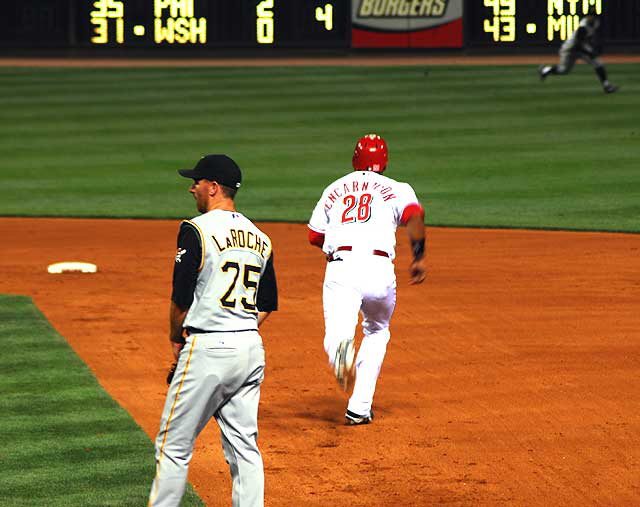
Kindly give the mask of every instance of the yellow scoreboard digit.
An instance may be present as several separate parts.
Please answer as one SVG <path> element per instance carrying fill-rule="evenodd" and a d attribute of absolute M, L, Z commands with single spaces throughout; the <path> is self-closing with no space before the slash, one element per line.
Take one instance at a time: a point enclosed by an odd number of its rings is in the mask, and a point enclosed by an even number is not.
<path fill-rule="evenodd" d="M 512 42 L 516 40 L 516 0 L 484 0 L 484 6 L 491 8 L 493 14 L 491 18 L 484 19 L 483 24 L 484 32 L 492 34 L 494 42 Z"/>
<path fill-rule="evenodd" d="M 316 21 L 323 23 L 326 30 L 330 32 L 333 28 L 333 5 L 330 3 L 328 3 L 323 6 L 316 7 L 315 12 L 315 17 Z"/>
<path fill-rule="evenodd" d="M 124 43 L 124 2 L 115 0 L 98 0 L 93 3 L 93 9 L 90 13 L 90 22 L 94 27 L 94 35 L 90 41 L 95 44 L 105 44 L 110 42 L 110 34 L 112 34 L 116 43 Z M 108 30 L 110 25 L 109 21 L 112 21 L 115 26 L 113 31 Z"/>
<path fill-rule="evenodd" d="M 262 0 L 257 4 L 256 11 L 256 39 L 259 44 L 273 44 L 275 40 L 274 34 L 275 30 L 274 15 L 273 11 L 274 7 L 274 0 Z"/>

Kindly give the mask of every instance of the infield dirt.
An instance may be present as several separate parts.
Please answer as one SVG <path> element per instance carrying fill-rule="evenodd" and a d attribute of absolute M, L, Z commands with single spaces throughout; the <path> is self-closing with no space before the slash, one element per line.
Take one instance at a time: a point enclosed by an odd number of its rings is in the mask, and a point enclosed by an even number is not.
<path fill-rule="evenodd" d="M 404 229 L 398 235 L 398 304 L 392 323 L 392 336 L 375 399 L 376 421 L 370 426 L 348 427 L 342 423 L 347 396 L 338 389 L 324 357 L 321 294 L 324 260 L 320 252 L 307 244 L 305 225 L 265 223 L 260 225 L 274 240 L 281 307 L 262 328 L 268 358 L 260 412 L 260 439 L 266 469 L 266 505 L 272 507 L 329 506 L 452 506 L 467 507 L 632 506 L 640 504 L 640 339 L 640 280 L 638 266 L 640 235 L 597 233 L 428 228 L 428 281 L 420 286 L 407 285 L 409 253 Z M 0 231 L 6 240 L 0 260 L 0 292 L 29 295 L 97 376 L 101 383 L 153 439 L 157 430 L 165 394 L 164 378 L 171 358 L 166 321 L 178 221 L 2 218 Z M 209 507 L 227 506 L 231 502 L 229 473 L 220 448 L 217 426 L 212 422 L 198 440 L 189 478 Z M 99 273 L 48 275 L 47 265 L 64 259 L 97 263 Z"/>

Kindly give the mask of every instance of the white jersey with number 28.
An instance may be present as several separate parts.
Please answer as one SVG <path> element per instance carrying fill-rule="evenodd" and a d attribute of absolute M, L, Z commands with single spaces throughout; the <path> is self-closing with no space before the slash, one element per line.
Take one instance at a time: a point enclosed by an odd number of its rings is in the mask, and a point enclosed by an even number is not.
<path fill-rule="evenodd" d="M 407 183 L 398 182 L 381 174 L 370 171 L 354 171 L 336 180 L 325 189 L 313 212 L 308 225 L 311 230 L 325 235 L 323 249 L 324 253 L 331 254 L 340 246 L 351 246 L 354 252 L 376 249 L 387 252 L 392 260 L 395 256 L 396 228 L 402 221 L 402 215 L 407 206 L 419 203 L 413 188 Z"/>

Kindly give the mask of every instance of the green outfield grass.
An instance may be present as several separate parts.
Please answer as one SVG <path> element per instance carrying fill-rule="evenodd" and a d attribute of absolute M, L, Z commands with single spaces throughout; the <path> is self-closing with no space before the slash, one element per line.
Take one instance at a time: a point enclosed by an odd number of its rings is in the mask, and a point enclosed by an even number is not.
<path fill-rule="evenodd" d="M 0 69 L 0 215 L 176 218 L 194 215 L 193 201 L 186 193 L 189 181 L 178 178 L 175 169 L 192 165 L 201 154 L 223 152 L 235 158 L 244 170 L 245 180 L 237 205 L 255 220 L 306 221 L 325 184 L 348 170 L 355 139 L 374 130 L 388 139 L 390 150 L 389 176 L 412 183 L 427 207 L 427 222 L 432 225 L 452 225 L 640 231 L 640 65 L 608 65 L 611 80 L 623 88 L 618 94 L 604 95 L 591 68 L 579 64 L 572 74 L 539 82 L 535 66 L 485 67 L 343 67 L 83 69 Z"/>
<path fill-rule="evenodd" d="M 135 423 L 132 418 L 105 393 L 87 368 L 32 304 L 27 297 L 0 296 L 0 333 L 2 349 L 0 384 L 2 416 L 0 420 L 0 461 L 3 467 L 0 476 L 1 507 L 138 507 L 146 504 L 155 469 L 153 445 L 148 437 Z M 190 488 L 182 505 L 194 507 L 204 505 Z"/>

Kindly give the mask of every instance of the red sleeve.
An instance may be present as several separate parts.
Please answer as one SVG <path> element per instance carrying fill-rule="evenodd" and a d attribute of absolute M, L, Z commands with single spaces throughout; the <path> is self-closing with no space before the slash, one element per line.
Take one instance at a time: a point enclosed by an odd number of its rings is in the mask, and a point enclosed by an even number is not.
<path fill-rule="evenodd" d="M 308 239 L 310 244 L 322 248 L 324 241 L 325 235 L 309 229 L 308 232 Z"/>
<path fill-rule="evenodd" d="M 410 218 L 416 215 L 420 215 L 424 220 L 424 209 L 421 205 L 416 203 L 413 203 L 406 206 L 402 214 L 400 222 L 404 225 L 408 222 Z"/>

